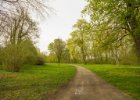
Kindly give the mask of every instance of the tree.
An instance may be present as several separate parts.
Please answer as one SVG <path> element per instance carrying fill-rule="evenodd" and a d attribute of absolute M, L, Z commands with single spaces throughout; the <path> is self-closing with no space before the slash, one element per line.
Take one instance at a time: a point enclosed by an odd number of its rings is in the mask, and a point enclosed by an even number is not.
<path fill-rule="evenodd" d="M 27 12 L 23 9 L 20 9 L 17 15 L 13 15 L 7 20 L 6 25 L 6 26 L 2 28 L 4 29 L 0 31 L 3 32 L 2 39 L 3 37 L 3 46 L 2 63 L 4 67 L 4 69 L 11 71 L 16 71 L 16 72 L 20 71 L 20 69 L 25 62 L 26 64 L 30 62 L 30 64 L 36 62 L 36 55 L 37 57 L 36 48 L 34 46 L 32 39 L 33 41 L 33 39 L 38 37 L 38 31 L 36 23 L 29 17 Z"/>
<path fill-rule="evenodd" d="M 1 0 L 0 3 L 0 30 L 2 31 L 4 30 L 5 32 L 5 28 L 3 27 L 8 26 L 9 20 L 10 19 L 14 16 L 12 15 L 17 16 L 21 14 L 22 13 L 18 13 L 21 12 L 21 9 L 25 11 L 26 11 L 26 12 L 30 18 L 31 20 L 32 16 L 30 15 L 35 14 L 36 14 L 37 17 L 39 15 L 44 16 L 47 14 L 48 14 L 49 10 L 47 9 L 51 9 L 47 6 L 46 7 L 46 2 L 43 0 Z M 3 32 L 0 32 L 0 36 L 4 34 Z"/>
<path fill-rule="evenodd" d="M 78 43 L 74 43 L 77 41 L 74 40 L 74 36 L 73 35 L 75 34 L 71 34 L 71 39 L 70 37 L 67 41 L 67 47 L 69 51 L 70 55 L 70 58 L 72 63 L 81 63 L 82 61 L 82 60 L 81 57 L 82 59 L 80 49 L 78 45 L 76 44 Z M 75 39 L 76 39 L 76 38 L 75 37 Z"/>
<path fill-rule="evenodd" d="M 8 17 L 8 15 L 12 13 L 13 14 L 18 11 L 15 11 L 20 8 L 24 8 L 24 9 L 28 8 L 28 12 L 33 12 L 40 13 L 42 16 L 45 12 L 46 14 L 49 8 L 50 7 L 46 6 L 46 2 L 43 0 L 1 0 L 0 3 L 1 4 L 0 7 L 0 15 L 2 15 L 6 17 Z"/>
<path fill-rule="evenodd" d="M 20 10 L 18 14 L 19 15 L 14 15 L 10 18 L 9 18 L 6 26 L 4 27 L 2 32 L 4 33 L 3 36 L 4 39 L 5 37 L 5 42 L 10 42 L 12 44 L 17 44 L 21 42 L 23 40 L 27 38 L 30 39 L 38 37 L 38 30 L 36 22 L 35 22 L 31 19 L 26 11 L 27 10 L 21 9 Z"/>
<path fill-rule="evenodd" d="M 57 38 L 59 39 L 55 39 L 54 42 L 50 43 L 48 48 L 49 48 L 50 53 L 54 53 L 56 56 L 59 64 L 60 62 L 61 64 L 62 57 L 64 53 L 65 49 L 65 42 L 61 39 Z"/>
<path fill-rule="evenodd" d="M 58 61 L 55 54 L 51 52 L 47 55 L 47 59 L 46 57 L 47 61 L 47 63 L 57 63 Z"/>
<path fill-rule="evenodd" d="M 101 0 L 103 1 L 95 0 L 87 0 L 88 4 L 83 11 L 83 13 L 89 15 L 94 29 L 96 30 L 100 30 L 99 26 L 103 26 L 101 25 L 106 24 L 107 27 L 102 28 L 102 30 L 100 31 L 111 30 L 115 33 L 114 31 L 118 30 L 122 31 L 123 30 L 129 34 L 121 35 L 121 40 L 125 38 L 125 37 L 129 35 L 130 36 L 133 38 L 133 43 L 134 41 L 137 52 L 138 57 L 140 57 L 140 1 L 138 0 L 115 0 L 117 1 L 111 0 Z M 116 32 L 116 34 L 120 33 L 122 32 Z M 95 28 L 98 27 L 97 29 Z"/>
<path fill-rule="evenodd" d="M 44 0 L 1 0 L 0 3 L 0 50 L 1 59 L 0 63 L 2 62 L 4 69 L 11 71 L 19 71 L 21 67 L 25 64 L 35 64 L 37 60 L 37 56 L 39 56 L 38 62 L 40 60 L 42 60 L 43 61 L 38 54 L 36 49 L 34 45 L 34 40 L 39 37 L 37 24 L 35 21 L 34 22 L 31 15 L 34 14 L 43 16 L 48 13 L 48 8 Z"/>
<path fill-rule="evenodd" d="M 82 59 L 83 63 L 86 63 L 87 54 L 86 50 L 87 51 L 88 46 L 87 45 L 88 43 L 87 38 L 88 40 L 87 36 L 89 31 L 88 32 L 89 28 L 89 24 L 85 19 L 82 19 L 78 20 L 76 24 L 73 25 L 74 29 L 75 29 L 71 34 L 71 39 L 72 43 L 74 43 L 80 48 L 80 52 L 82 55 Z"/>

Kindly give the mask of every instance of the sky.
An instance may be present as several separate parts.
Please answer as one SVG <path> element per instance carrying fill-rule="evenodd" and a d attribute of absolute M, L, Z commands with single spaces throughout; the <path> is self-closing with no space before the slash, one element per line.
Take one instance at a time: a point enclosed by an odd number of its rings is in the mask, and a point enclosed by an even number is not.
<path fill-rule="evenodd" d="M 40 50 L 44 52 L 48 52 L 48 46 L 52 41 L 53 43 L 53 40 L 57 38 L 62 38 L 60 39 L 67 40 L 70 36 L 71 31 L 72 33 L 72 28 L 73 24 L 75 24 L 78 18 L 79 19 L 81 16 L 81 12 L 85 6 L 86 5 L 86 1 L 84 0 L 52 0 L 50 1 L 49 2 L 49 6 L 54 9 L 53 10 L 51 14 L 51 11 L 49 15 L 47 18 L 40 22 L 40 26 L 39 24 L 40 30 L 40 37 L 39 41 L 37 45 L 40 49 Z"/>

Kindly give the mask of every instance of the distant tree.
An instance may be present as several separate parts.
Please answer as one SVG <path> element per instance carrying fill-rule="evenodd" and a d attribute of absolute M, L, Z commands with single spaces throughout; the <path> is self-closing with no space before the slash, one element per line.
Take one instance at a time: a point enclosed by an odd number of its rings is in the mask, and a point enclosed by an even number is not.
<path fill-rule="evenodd" d="M 64 53 L 65 49 L 65 42 L 61 39 L 55 39 L 54 42 L 50 43 L 48 49 L 49 47 L 49 50 L 50 52 L 55 54 L 57 58 L 59 64 L 60 62 L 61 64 L 62 57 Z"/>
<path fill-rule="evenodd" d="M 49 63 L 57 63 L 58 61 L 56 55 L 54 53 L 50 52 L 47 56 L 46 60 L 48 64 Z"/>
<path fill-rule="evenodd" d="M 70 63 L 71 62 L 69 49 L 68 49 L 66 46 L 63 54 L 62 61 L 62 62 L 66 63 Z"/>

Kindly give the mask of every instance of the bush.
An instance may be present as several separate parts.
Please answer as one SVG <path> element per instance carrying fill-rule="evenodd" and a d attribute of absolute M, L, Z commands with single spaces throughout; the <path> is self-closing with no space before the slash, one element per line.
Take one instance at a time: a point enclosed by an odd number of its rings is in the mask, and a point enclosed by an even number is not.
<path fill-rule="evenodd" d="M 127 56 L 121 57 L 120 62 L 121 64 L 128 65 L 137 65 L 138 64 L 138 60 L 137 56 L 128 54 Z"/>
<path fill-rule="evenodd" d="M 27 40 L 26 40 L 22 42 L 17 44 L 9 44 L 4 47 L 2 51 L 2 61 L 3 69 L 8 70 L 6 71 L 19 72 L 21 68 L 24 64 L 34 63 L 33 62 L 35 63 L 36 61 L 36 57 L 37 53 L 36 51 L 35 53 L 36 49 L 32 43 L 31 41 Z"/>
<path fill-rule="evenodd" d="M 21 66 L 23 65 L 25 57 L 25 53 L 22 51 L 24 51 L 23 48 L 19 47 L 21 46 L 13 45 L 8 45 L 4 48 L 3 49 L 3 57 L 2 55 L 3 60 L 2 58 L 3 69 L 10 71 L 18 72 L 19 71 Z"/>
<path fill-rule="evenodd" d="M 36 49 L 34 45 L 33 45 L 31 41 L 25 41 L 27 42 L 23 45 L 26 47 L 26 58 L 24 64 L 36 64 L 36 59 L 38 54 Z"/>
<path fill-rule="evenodd" d="M 42 57 L 38 56 L 37 59 L 36 64 L 39 65 L 44 65 L 45 63 L 45 61 Z"/>

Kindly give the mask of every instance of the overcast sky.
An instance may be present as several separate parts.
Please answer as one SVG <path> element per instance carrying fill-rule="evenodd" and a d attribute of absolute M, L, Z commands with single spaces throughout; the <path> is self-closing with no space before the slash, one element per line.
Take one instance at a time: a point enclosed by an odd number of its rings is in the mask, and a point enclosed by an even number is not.
<path fill-rule="evenodd" d="M 39 43 L 37 44 L 41 51 L 46 52 L 48 47 L 48 44 L 54 40 L 56 38 L 62 38 L 63 40 L 67 40 L 70 36 L 70 32 L 72 31 L 72 27 L 75 22 L 80 18 L 81 12 L 84 7 L 86 3 L 85 0 L 51 0 L 49 5 L 54 9 L 53 13 L 51 13 L 49 17 L 45 20 L 42 20 L 44 21 L 40 23 L 40 31 L 41 35 L 40 36 Z"/>

